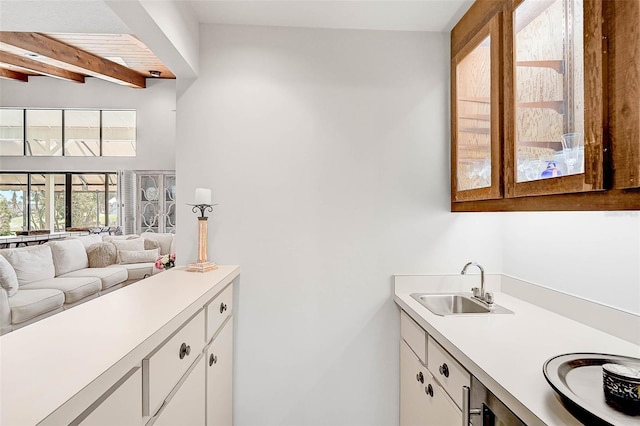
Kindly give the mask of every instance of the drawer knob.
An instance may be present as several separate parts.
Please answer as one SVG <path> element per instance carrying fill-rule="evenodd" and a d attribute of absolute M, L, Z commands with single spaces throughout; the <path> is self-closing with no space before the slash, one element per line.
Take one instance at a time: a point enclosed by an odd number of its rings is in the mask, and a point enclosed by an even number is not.
<path fill-rule="evenodd" d="M 416 376 L 416 380 L 423 384 L 424 384 L 424 377 L 422 372 L 419 372 Z"/>
<path fill-rule="evenodd" d="M 213 354 L 211 354 L 209 358 L 209 366 L 213 366 L 212 365 L 217 363 L 217 356 L 216 356 Z"/>
<path fill-rule="evenodd" d="M 222 313 L 227 310 L 227 306 L 223 301 L 220 305 L 220 313 Z"/>
<path fill-rule="evenodd" d="M 427 387 L 425 387 L 425 393 L 431 397 L 433 397 L 434 394 L 432 385 L 430 384 L 429 383 Z"/>
<path fill-rule="evenodd" d="M 449 369 L 446 363 L 443 363 L 439 368 L 439 370 L 440 374 L 446 376 L 444 377 L 449 377 Z"/>
<path fill-rule="evenodd" d="M 185 344 L 187 343 L 182 343 L 180 347 L 179 355 L 180 359 L 183 359 L 184 357 L 189 355 L 191 350 L 190 347 L 190 345 Z"/>

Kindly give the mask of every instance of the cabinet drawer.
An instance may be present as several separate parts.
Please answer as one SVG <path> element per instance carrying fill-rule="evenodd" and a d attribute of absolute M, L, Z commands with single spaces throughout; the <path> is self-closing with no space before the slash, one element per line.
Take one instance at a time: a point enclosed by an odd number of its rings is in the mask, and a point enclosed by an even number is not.
<path fill-rule="evenodd" d="M 411 318 L 403 311 L 401 311 L 401 337 L 418 357 L 422 363 L 426 365 L 427 355 L 426 349 L 427 333 Z"/>
<path fill-rule="evenodd" d="M 470 374 L 447 352 L 436 342 L 433 338 L 429 337 L 427 346 L 428 360 L 428 368 L 435 378 L 436 378 L 458 407 L 462 407 L 462 390 L 463 386 L 470 386 Z"/>
<path fill-rule="evenodd" d="M 221 293 L 212 300 L 206 307 L 207 323 L 206 342 L 209 342 L 227 317 L 232 314 L 233 294 L 233 284 L 231 284 Z"/>
<path fill-rule="evenodd" d="M 153 415 L 163 401 L 175 386 L 204 348 L 205 318 L 204 310 L 200 310 L 198 314 L 189 321 L 167 341 L 147 358 L 143 359 L 143 415 Z"/>

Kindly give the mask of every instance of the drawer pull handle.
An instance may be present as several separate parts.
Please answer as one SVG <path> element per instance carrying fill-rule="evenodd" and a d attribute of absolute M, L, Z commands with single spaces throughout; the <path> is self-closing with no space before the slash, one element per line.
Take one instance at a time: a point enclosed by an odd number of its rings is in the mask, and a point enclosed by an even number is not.
<path fill-rule="evenodd" d="M 209 358 L 209 366 L 213 366 L 212 365 L 217 363 L 217 356 L 216 356 L 213 354 L 211 354 Z"/>
<path fill-rule="evenodd" d="M 427 387 L 425 387 L 425 393 L 431 397 L 433 397 L 434 394 L 432 385 L 430 384 L 429 383 Z"/>
<path fill-rule="evenodd" d="M 220 313 L 222 313 L 227 310 L 227 306 L 223 301 L 220 305 Z"/>
<path fill-rule="evenodd" d="M 191 350 L 190 345 L 185 344 L 187 343 L 182 343 L 181 347 L 180 345 L 180 350 L 179 355 L 180 359 L 183 359 L 184 357 L 189 355 Z"/>
<path fill-rule="evenodd" d="M 424 384 L 424 377 L 422 372 L 419 372 L 416 376 L 416 380 L 423 384 Z"/>
<path fill-rule="evenodd" d="M 439 368 L 439 370 L 440 374 L 446 376 L 444 377 L 449 377 L 449 369 L 446 363 L 443 363 Z"/>

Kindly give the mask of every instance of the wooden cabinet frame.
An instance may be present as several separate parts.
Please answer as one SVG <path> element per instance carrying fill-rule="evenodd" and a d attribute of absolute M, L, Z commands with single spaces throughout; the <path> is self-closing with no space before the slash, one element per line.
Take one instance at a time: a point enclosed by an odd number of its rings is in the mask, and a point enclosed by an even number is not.
<path fill-rule="evenodd" d="M 515 164 L 515 89 L 514 24 L 513 13 L 524 0 L 477 0 L 451 32 L 452 136 L 451 211 L 523 211 L 582 210 L 640 210 L 640 87 L 640 37 L 636 30 L 640 22 L 640 0 L 584 0 L 585 126 L 585 173 L 537 181 L 517 182 Z M 474 191 L 456 191 L 456 164 L 456 64 L 476 39 L 494 19 L 499 19 L 501 35 L 499 64 L 495 67 L 492 59 L 492 72 L 500 77 L 501 87 L 498 105 L 499 140 L 493 149 L 498 149 L 499 165 L 491 172 L 498 171 L 501 176 L 493 177 L 490 194 L 471 193 Z M 492 116 L 492 132 L 495 124 Z"/>
<path fill-rule="evenodd" d="M 501 171 L 502 159 L 500 142 L 502 134 L 501 111 L 501 59 L 502 55 L 501 48 L 501 12 L 481 28 L 456 55 L 452 56 L 451 67 L 452 67 L 451 80 L 452 105 L 451 109 L 452 115 L 451 126 L 453 144 L 451 153 L 452 167 L 451 179 L 452 189 L 452 199 L 457 201 L 501 198 L 503 193 L 502 175 Z M 457 139 L 458 131 L 457 78 L 455 71 L 462 60 L 481 44 L 488 37 L 490 37 L 490 63 L 491 71 L 490 82 L 491 86 L 490 93 L 490 148 L 491 168 L 490 187 L 458 191 L 458 176 L 456 172 L 458 160 L 458 148 Z"/>

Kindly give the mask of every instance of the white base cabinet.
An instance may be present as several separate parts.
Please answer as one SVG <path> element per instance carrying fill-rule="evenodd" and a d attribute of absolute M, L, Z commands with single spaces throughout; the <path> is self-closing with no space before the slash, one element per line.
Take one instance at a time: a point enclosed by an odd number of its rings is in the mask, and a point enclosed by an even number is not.
<path fill-rule="evenodd" d="M 202 379 L 204 371 L 204 357 L 201 353 L 199 360 L 196 363 L 194 369 L 190 371 L 186 379 L 177 389 L 173 395 L 160 410 L 155 418 L 148 423 L 157 426 L 201 426 L 205 424 L 205 388 Z"/>
<path fill-rule="evenodd" d="M 95 403 L 73 422 L 71 424 L 99 426 L 128 425 L 137 425 L 141 423 L 142 419 L 142 371 L 140 367 L 136 367 L 128 376 L 123 377 L 122 382 L 115 385 L 103 396 L 104 399 Z"/>
<path fill-rule="evenodd" d="M 206 422 L 207 426 L 232 426 L 232 354 L 233 324 L 230 318 L 222 328 L 220 332 L 211 343 L 206 352 L 206 405 L 207 409 Z"/>
<path fill-rule="evenodd" d="M 438 383 L 405 342 L 403 340 L 400 345 L 400 426 L 458 426 L 462 424 L 462 416 L 461 412 Z"/>

